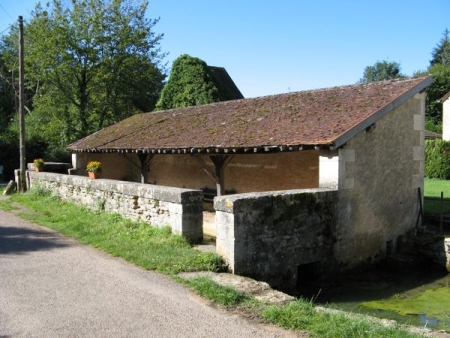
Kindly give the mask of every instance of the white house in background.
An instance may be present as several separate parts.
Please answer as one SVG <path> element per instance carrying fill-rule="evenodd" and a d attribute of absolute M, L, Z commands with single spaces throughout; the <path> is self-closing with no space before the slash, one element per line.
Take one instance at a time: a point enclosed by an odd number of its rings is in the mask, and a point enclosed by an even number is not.
<path fill-rule="evenodd" d="M 450 141 L 450 92 L 448 92 L 441 100 L 441 101 L 443 105 L 443 130 L 442 139 L 446 141 Z"/>

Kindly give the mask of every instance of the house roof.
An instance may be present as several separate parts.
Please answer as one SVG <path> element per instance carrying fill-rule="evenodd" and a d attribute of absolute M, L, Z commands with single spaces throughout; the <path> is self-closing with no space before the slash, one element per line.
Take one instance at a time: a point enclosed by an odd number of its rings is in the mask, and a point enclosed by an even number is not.
<path fill-rule="evenodd" d="M 222 67 L 208 66 L 209 70 L 214 73 L 214 74 L 218 79 L 221 83 L 224 88 L 224 89 L 228 91 L 231 98 L 238 99 L 243 99 L 244 97 L 230 76 L 226 69 Z"/>
<path fill-rule="evenodd" d="M 235 100 L 203 105 L 135 115 L 86 137 L 68 146 L 69 150 L 76 152 L 126 152 L 149 153 L 184 153 L 211 152 L 215 153 L 268 152 L 314 148 L 335 148 L 341 146 L 354 136 L 369 127 L 379 119 L 404 102 L 426 88 L 432 81 L 431 77 L 416 78 L 378 82 L 305 91 L 247 99 Z"/>
<path fill-rule="evenodd" d="M 446 101 L 446 100 L 450 98 L 450 91 L 444 95 L 440 100 L 441 103 L 442 101 L 442 103 Z"/>
<path fill-rule="evenodd" d="M 425 131 L 425 135 L 424 133 L 425 139 L 442 139 L 442 134 L 441 134 L 434 132 L 426 130 Z"/>

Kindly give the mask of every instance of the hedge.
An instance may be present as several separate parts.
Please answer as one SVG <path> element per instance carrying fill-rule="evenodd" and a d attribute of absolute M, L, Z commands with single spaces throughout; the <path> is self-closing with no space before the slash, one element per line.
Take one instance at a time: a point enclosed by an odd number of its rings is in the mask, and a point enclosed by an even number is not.
<path fill-rule="evenodd" d="M 441 179 L 450 180 L 450 141 L 445 141 L 437 139 L 432 140 L 426 140 L 425 145 L 425 176 L 429 178 Z"/>

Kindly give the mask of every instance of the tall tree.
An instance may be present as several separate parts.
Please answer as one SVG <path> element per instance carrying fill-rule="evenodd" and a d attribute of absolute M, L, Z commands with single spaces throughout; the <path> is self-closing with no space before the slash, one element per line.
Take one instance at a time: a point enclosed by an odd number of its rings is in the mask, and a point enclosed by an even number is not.
<path fill-rule="evenodd" d="M 14 77 L 12 73 L 8 70 L 6 66 L 3 58 L 0 53 L 0 134 L 5 132 L 12 120 L 16 111 L 17 105 L 17 100 L 14 88 Z"/>
<path fill-rule="evenodd" d="M 449 35 L 450 33 L 448 29 L 446 29 L 443 34 L 443 36 L 435 48 L 433 49 L 432 54 L 432 60 L 430 60 L 430 67 L 431 67 L 437 64 L 450 65 L 450 39 Z"/>
<path fill-rule="evenodd" d="M 440 100 L 444 95 L 450 91 L 450 65 L 447 65 L 438 63 L 428 68 L 428 73 L 432 75 L 433 79 L 433 83 L 427 88 L 426 109 L 426 115 L 427 119 L 431 120 L 435 123 L 440 123 L 442 120 L 442 104 Z"/>
<path fill-rule="evenodd" d="M 364 71 L 363 77 L 359 81 L 360 83 L 364 83 L 380 81 L 406 77 L 400 72 L 401 68 L 399 63 L 395 62 L 383 61 L 378 61 L 372 66 L 367 66 Z"/>
<path fill-rule="evenodd" d="M 37 132 L 44 132 L 50 137 L 50 141 L 64 145 L 135 113 L 153 110 L 162 88 L 165 75 L 163 60 L 165 54 L 161 52 L 159 46 L 162 36 L 152 31 L 158 20 L 150 20 L 145 17 L 148 1 L 140 0 L 53 0 L 44 8 L 39 3 L 32 14 L 31 20 L 25 27 L 26 53 L 25 57 L 27 86 L 36 90 L 33 100 L 34 109 L 31 119 L 36 125 Z"/>
<path fill-rule="evenodd" d="M 448 29 L 443 32 L 443 36 L 432 52 L 432 58 L 430 61 L 430 65 L 426 72 L 417 72 L 417 75 L 431 74 L 433 78 L 433 83 L 427 88 L 426 109 L 426 116 L 428 128 L 433 129 L 439 132 L 442 128 L 442 104 L 440 100 L 444 95 L 450 91 L 450 33 Z"/>
<path fill-rule="evenodd" d="M 226 73 L 223 68 L 211 67 L 207 65 L 204 61 L 198 58 L 183 54 L 174 61 L 168 82 L 163 89 L 159 100 L 156 107 L 159 110 L 198 105 L 221 101 L 243 98 L 242 95 L 229 77 L 227 84 L 218 75 L 218 71 L 221 70 Z"/>

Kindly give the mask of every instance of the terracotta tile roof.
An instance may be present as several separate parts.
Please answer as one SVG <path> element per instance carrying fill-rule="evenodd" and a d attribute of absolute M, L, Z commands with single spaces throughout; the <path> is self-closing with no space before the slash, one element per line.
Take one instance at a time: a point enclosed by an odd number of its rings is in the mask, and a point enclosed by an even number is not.
<path fill-rule="evenodd" d="M 441 134 L 434 132 L 426 130 L 425 131 L 425 135 L 424 133 L 425 139 L 442 139 L 442 134 Z"/>
<path fill-rule="evenodd" d="M 440 100 L 441 104 L 442 103 L 448 99 L 450 98 L 450 92 L 449 92 L 445 94 Z"/>
<path fill-rule="evenodd" d="M 217 78 L 218 78 L 225 90 L 229 92 L 229 97 L 233 99 L 243 99 L 244 97 L 232 79 L 228 73 L 225 68 L 222 67 L 208 66 L 209 70 L 214 73 Z"/>
<path fill-rule="evenodd" d="M 205 105 L 135 115 L 84 138 L 70 145 L 68 149 L 73 151 L 108 152 L 152 152 L 164 153 L 213 151 L 217 152 L 266 151 L 278 151 L 287 147 L 291 150 L 313 147 L 338 147 L 396 107 L 423 90 L 431 83 L 431 76 L 410 79 L 388 81 L 290 93 L 256 98 L 228 101 Z"/>

